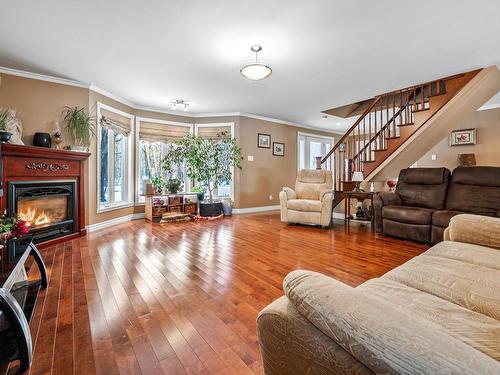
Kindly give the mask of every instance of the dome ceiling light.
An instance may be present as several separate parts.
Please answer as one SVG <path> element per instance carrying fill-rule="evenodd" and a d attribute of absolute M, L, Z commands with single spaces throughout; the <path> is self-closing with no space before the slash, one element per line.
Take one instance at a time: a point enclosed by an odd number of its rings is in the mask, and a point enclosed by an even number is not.
<path fill-rule="evenodd" d="M 255 63 L 248 64 L 244 66 L 240 69 L 240 72 L 244 77 L 255 81 L 264 79 L 268 77 L 272 74 L 272 70 L 269 66 L 262 63 L 258 63 L 258 54 L 263 48 L 259 45 L 253 45 L 250 50 L 255 53 Z"/>

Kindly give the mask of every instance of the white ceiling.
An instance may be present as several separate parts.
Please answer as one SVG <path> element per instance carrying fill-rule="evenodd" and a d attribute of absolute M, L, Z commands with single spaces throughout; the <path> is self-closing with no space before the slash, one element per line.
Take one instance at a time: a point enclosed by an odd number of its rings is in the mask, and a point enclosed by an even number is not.
<path fill-rule="evenodd" d="M 320 111 L 352 102 L 405 86 L 472 69 L 500 63 L 500 1 L 468 1 L 424 0 L 415 2 L 397 0 L 363 1 L 329 0 L 304 1 L 284 0 L 150 0 L 146 1 L 132 0 L 45 0 L 1 1 L 0 65 L 45 74 L 68 78 L 93 84 L 139 105 L 168 109 L 170 100 L 178 98 L 191 102 L 190 111 L 194 113 L 219 112 L 246 112 L 337 131 L 345 128 L 350 121 L 339 124 L 336 118 L 322 119 Z M 273 76 L 263 81 L 255 82 L 244 79 L 239 72 L 240 67 L 254 58 L 249 47 L 254 44 L 263 45 L 261 59 L 273 68 Z"/>

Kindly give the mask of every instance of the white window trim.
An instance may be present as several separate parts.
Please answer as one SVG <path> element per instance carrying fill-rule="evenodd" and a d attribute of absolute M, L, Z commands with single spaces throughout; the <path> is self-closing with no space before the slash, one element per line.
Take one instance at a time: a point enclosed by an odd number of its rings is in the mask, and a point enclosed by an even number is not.
<path fill-rule="evenodd" d="M 235 134 L 235 123 L 233 122 L 228 122 L 226 123 L 195 123 L 194 125 L 195 135 L 198 135 L 198 130 L 199 128 L 222 127 L 230 127 L 231 131 L 231 139 L 236 139 Z M 230 197 L 233 202 L 235 201 L 235 194 L 234 196 L 235 190 L 235 184 L 234 179 L 235 181 L 234 175 L 235 169 L 233 165 L 231 168 L 231 173 L 232 177 L 230 187 L 231 190 Z"/>
<path fill-rule="evenodd" d="M 328 136 L 320 135 L 312 133 L 308 133 L 299 131 L 297 133 L 297 170 L 300 170 L 300 137 L 303 136 L 316 138 L 323 139 L 331 141 L 331 146 L 332 148 L 335 144 L 335 138 L 332 136 Z"/>
<path fill-rule="evenodd" d="M 170 125 L 188 127 L 190 128 L 189 133 L 192 135 L 194 131 L 194 124 L 192 123 L 171 121 L 144 117 L 135 116 L 135 156 L 136 154 L 135 163 L 135 204 L 136 206 L 140 206 L 145 205 L 145 202 L 141 202 L 141 198 L 139 194 L 140 190 L 140 184 L 142 184 L 142 180 L 140 180 L 140 149 L 139 145 L 140 139 L 139 132 L 140 134 L 140 122 L 146 122 Z M 190 189 L 191 185 L 186 188 Z"/>
<path fill-rule="evenodd" d="M 133 172 L 132 168 L 133 164 L 132 157 L 132 142 L 134 138 L 133 134 L 134 132 L 134 120 L 135 116 L 112 107 L 98 101 L 97 104 L 97 116 L 96 120 L 97 124 L 96 130 L 97 134 L 96 141 L 96 150 L 97 177 L 96 214 L 128 207 L 133 206 L 132 195 L 133 197 L 132 187 L 134 186 L 132 180 L 133 176 Z M 131 131 L 127 137 L 126 163 L 127 163 L 126 167 L 127 177 L 125 182 L 126 186 L 126 200 L 118 203 L 111 203 L 105 207 L 100 207 L 100 174 L 101 176 L 100 160 L 101 154 L 99 145 L 101 140 L 101 128 L 100 121 L 102 109 L 112 112 L 127 118 L 130 120 Z"/>

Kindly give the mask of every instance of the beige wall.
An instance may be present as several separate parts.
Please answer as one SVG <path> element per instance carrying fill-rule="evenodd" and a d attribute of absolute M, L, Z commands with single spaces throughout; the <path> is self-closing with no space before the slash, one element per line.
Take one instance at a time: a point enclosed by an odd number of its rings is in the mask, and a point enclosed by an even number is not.
<path fill-rule="evenodd" d="M 459 146 L 449 147 L 449 137 L 445 138 L 432 148 L 420 159 L 416 162 L 418 167 L 446 167 L 451 170 L 458 166 L 458 154 L 467 153 L 474 153 L 476 158 L 477 165 L 500 166 L 500 108 L 478 111 L 455 127 L 455 129 L 460 129 L 477 128 L 477 144 L 468 146 Z M 431 159 L 431 155 L 436 155 L 436 160 Z"/>
<path fill-rule="evenodd" d="M 297 135 L 299 131 L 311 134 L 333 136 L 333 134 L 319 131 L 245 117 L 241 117 L 239 123 L 239 140 L 243 155 L 242 169 L 240 173 L 238 196 L 238 207 L 242 208 L 275 205 L 280 204 L 278 195 L 283 186 L 294 187 L 297 169 Z M 257 133 L 271 134 L 271 142 L 280 142 L 285 144 L 285 157 L 272 156 L 272 149 L 257 148 Z M 254 161 L 246 160 L 249 155 L 254 156 Z M 268 199 L 271 194 L 273 199 Z"/>
<path fill-rule="evenodd" d="M 23 139 L 27 145 L 31 145 L 33 134 L 39 131 L 53 133 L 53 121 L 61 121 L 60 114 L 63 106 L 85 106 L 95 115 L 97 102 L 100 102 L 135 116 L 172 121 L 192 123 L 210 123 L 231 122 L 235 123 L 235 136 L 238 140 L 243 154 L 242 170 L 235 173 L 235 207 L 240 208 L 258 207 L 278 204 L 278 194 L 283 186 L 294 186 L 297 167 L 297 131 L 321 135 L 333 135 L 329 133 L 246 117 L 237 116 L 196 118 L 135 109 L 89 89 L 31 79 L 1 73 L 2 82 L 0 86 L 0 107 L 17 109 L 19 116 L 23 123 Z M 105 212 L 97 213 L 97 174 L 96 141 L 90 147 L 91 156 L 88 162 L 85 188 L 86 196 L 86 224 L 93 224 L 144 211 L 143 205 L 139 205 Z M 272 149 L 261 149 L 257 147 L 257 133 L 271 134 L 271 140 L 285 143 L 285 157 L 272 156 Z M 253 163 L 246 160 L 249 155 L 255 156 Z M 135 156 L 134 154 L 132 169 L 135 177 Z M 70 144 L 66 138 L 63 146 Z M 274 196 L 272 200 L 268 200 L 270 195 Z"/>
<path fill-rule="evenodd" d="M 34 132 L 44 132 L 53 133 L 54 121 L 61 121 L 61 112 L 64 106 L 74 106 L 87 107 L 89 91 L 88 89 L 54 83 L 26 78 L 5 74 L 1 74 L 0 95 L 0 108 L 9 108 L 16 109 L 18 117 L 21 119 L 23 126 L 23 140 L 26 145 L 32 145 L 32 140 Z"/>

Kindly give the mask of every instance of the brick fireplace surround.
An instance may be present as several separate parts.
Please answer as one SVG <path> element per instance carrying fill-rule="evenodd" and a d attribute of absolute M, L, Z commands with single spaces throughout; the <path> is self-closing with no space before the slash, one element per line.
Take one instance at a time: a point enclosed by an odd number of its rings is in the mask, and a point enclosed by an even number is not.
<path fill-rule="evenodd" d="M 0 199 L 0 206 L 1 212 L 14 213 L 14 204 L 12 203 L 13 195 L 17 188 L 29 192 L 29 183 L 41 185 L 47 191 L 51 191 L 51 185 L 54 184 L 54 192 L 62 188 L 64 194 L 64 186 L 71 186 L 65 194 L 59 196 L 67 196 L 68 206 L 64 213 L 68 218 L 62 218 L 61 222 L 65 221 L 70 223 L 64 232 L 50 236 L 48 240 L 40 239 L 37 247 L 43 247 L 82 236 L 86 235 L 85 222 L 85 198 L 84 194 L 85 174 L 85 162 L 91 154 L 79 152 L 46 148 L 8 144 L 2 144 L 0 150 L 3 167 L 2 183 L 3 187 L 3 195 Z M 28 195 L 28 200 L 37 200 L 37 194 Z"/>

